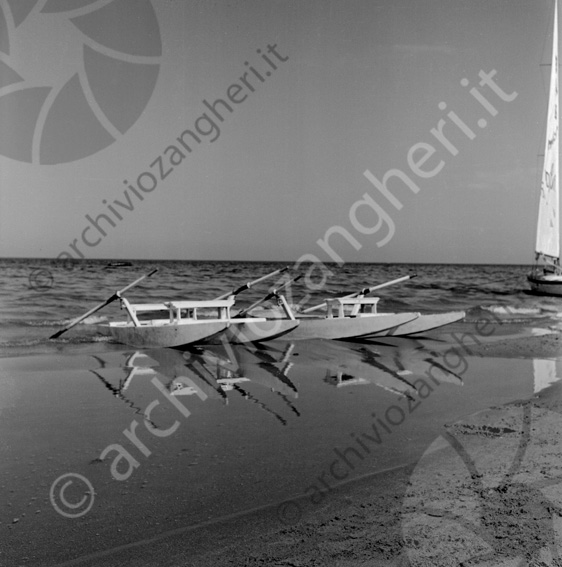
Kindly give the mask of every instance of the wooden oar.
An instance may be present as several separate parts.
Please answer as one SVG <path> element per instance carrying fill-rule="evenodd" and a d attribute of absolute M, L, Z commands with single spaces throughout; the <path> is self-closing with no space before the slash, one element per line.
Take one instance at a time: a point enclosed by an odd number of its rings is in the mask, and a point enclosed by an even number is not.
<path fill-rule="evenodd" d="M 398 283 L 417 277 L 417 274 L 411 274 L 385 283 L 370 287 L 364 288 L 358 292 L 344 296 L 347 298 L 355 297 L 359 295 L 365 295 L 371 293 L 376 290 Z"/>
<path fill-rule="evenodd" d="M 247 313 L 262 303 L 276 296 L 278 292 L 300 279 L 303 275 L 301 273 L 294 278 L 286 282 L 277 288 L 273 290 L 265 296 L 248 307 L 239 312 L 235 317 L 237 318 L 242 317 Z"/>
<path fill-rule="evenodd" d="M 244 291 L 261 282 L 274 276 L 282 273 L 288 270 L 289 268 L 288 266 L 281 269 L 276 270 L 266 275 L 245 284 L 236 289 L 222 295 L 214 299 L 217 300 L 222 300 L 227 298 L 230 296 L 235 296 Z"/>
<path fill-rule="evenodd" d="M 97 311 L 116 300 L 120 298 L 120 295 L 139 283 L 146 278 L 151 276 L 159 270 L 154 268 L 154 270 L 138 279 L 115 293 L 106 300 L 73 321 L 69 325 L 53 334 L 49 339 L 53 339 L 57 338 L 70 329 Z"/>
<path fill-rule="evenodd" d="M 356 297 L 360 295 L 365 295 L 379 289 L 417 277 L 417 274 L 412 274 L 374 286 L 366 288 L 354 293 L 343 296 L 343 298 L 351 298 Z M 325 306 L 327 302 L 324 302 L 317 305 L 308 308 L 302 311 L 301 313 L 305 314 L 319 309 Z"/>

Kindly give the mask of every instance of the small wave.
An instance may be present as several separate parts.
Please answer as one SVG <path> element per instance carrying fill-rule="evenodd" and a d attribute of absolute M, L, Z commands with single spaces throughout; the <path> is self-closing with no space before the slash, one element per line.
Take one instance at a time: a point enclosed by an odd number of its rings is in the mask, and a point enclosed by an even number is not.
<path fill-rule="evenodd" d="M 114 342 L 113 338 L 109 335 L 96 335 L 94 336 L 85 336 L 61 337 L 56 339 L 40 338 L 16 339 L 12 341 L 0 342 L 0 350 L 5 349 L 25 347 L 32 347 L 40 345 L 57 344 L 80 344 L 102 342 Z"/>
<path fill-rule="evenodd" d="M 519 324 L 525 326 L 532 324 L 542 325 L 546 322 L 550 321 L 554 322 L 556 318 L 555 314 L 551 311 L 546 310 L 539 306 L 515 307 L 507 305 L 483 305 L 475 307 L 468 308 L 465 323 L 476 323 L 484 321 L 495 322 L 500 325 L 514 325 Z"/>
<path fill-rule="evenodd" d="M 3 320 L 3 324 L 7 326 L 39 327 L 61 327 L 66 325 L 73 320 L 35 320 L 27 321 L 19 319 L 17 320 L 13 319 Z"/>
<path fill-rule="evenodd" d="M 413 284 L 412 287 L 419 290 L 428 290 L 444 292 L 462 296 L 471 295 L 513 295 L 514 291 L 512 288 L 507 289 L 502 285 L 498 285 L 493 283 L 487 284 L 484 283 L 480 285 L 476 284 L 462 284 L 447 282 L 431 282 L 427 283 L 421 283 Z"/>
<path fill-rule="evenodd" d="M 16 325 L 34 327 L 63 327 L 68 325 L 73 322 L 75 318 L 70 319 L 54 320 L 37 320 L 33 321 L 17 320 L 11 320 L 5 321 L 6 324 L 16 326 Z M 92 325 L 109 321 L 106 316 L 94 316 L 92 315 L 80 323 L 80 325 Z"/>
<path fill-rule="evenodd" d="M 20 339 L 12 341 L 0 342 L 0 350 L 4 349 L 8 349 L 16 347 L 31 347 L 36 346 L 42 344 L 46 344 L 49 342 L 44 339 Z"/>
<path fill-rule="evenodd" d="M 494 313 L 498 315 L 539 315 L 544 311 L 540 308 L 522 308 L 524 307 L 517 308 L 509 306 L 482 306 L 481 309 L 487 311 Z"/>
<path fill-rule="evenodd" d="M 96 316 L 92 315 L 84 320 L 81 324 L 91 325 L 92 324 L 97 324 L 108 321 L 108 318 L 105 316 Z"/>
<path fill-rule="evenodd" d="M 94 337 L 89 338 L 91 342 L 116 342 L 111 335 L 98 335 Z"/>

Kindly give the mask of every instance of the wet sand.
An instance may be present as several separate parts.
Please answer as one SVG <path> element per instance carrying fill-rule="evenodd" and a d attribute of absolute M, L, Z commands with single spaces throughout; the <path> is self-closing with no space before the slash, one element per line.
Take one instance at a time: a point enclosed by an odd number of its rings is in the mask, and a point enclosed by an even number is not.
<path fill-rule="evenodd" d="M 556 382 L 536 395 L 504 405 L 495 405 L 451 423 L 444 423 L 442 431 L 414 464 L 363 477 L 330 489 L 316 502 L 305 496 L 288 506 L 279 505 L 264 508 L 192 529 L 179 528 L 174 532 L 64 564 L 88 566 L 186 566 L 216 567 L 237 565 L 324 566 L 448 566 L 462 563 L 487 565 L 512 564 L 562 565 L 562 382 Z M 488 358 L 555 358 L 562 355 L 562 341 L 557 333 L 534 337 L 498 337 L 479 345 L 471 345 L 471 355 Z"/>
<path fill-rule="evenodd" d="M 246 530 L 231 529 L 232 541 L 214 545 L 211 532 L 198 543 L 203 548 L 190 560 L 192 565 L 320 565 L 347 566 L 456 565 L 471 559 L 477 564 L 495 565 L 507 560 L 536 561 L 540 565 L 562 565 L 562 385 L 560 381 L 533 398 L 480 412 L 446 427 L 444 433 L 417 464 L 363 479 L 351 486 L 343 487 L 296 524 L 283 528 L 249 523 Z M 474 348 L 474 355 L 507 358 L 559 357 L 562 353 L 562 340 L 558 334 L 544 336 L 497 340 Z"/>

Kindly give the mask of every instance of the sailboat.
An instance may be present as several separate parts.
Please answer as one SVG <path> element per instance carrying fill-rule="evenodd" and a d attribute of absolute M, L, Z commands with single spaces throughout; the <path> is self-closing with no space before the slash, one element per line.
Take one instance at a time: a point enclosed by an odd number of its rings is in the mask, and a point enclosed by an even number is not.
<path fill-rule="evenodd" d="M 544 161 L 542 170 L 535 251 L 535 265 L 528 277 L 532 292 L 541 294 L 562 296 L 562 269 L 560 263 L 560 227 L 559 204 L 559 85 L 558 58 L 558 31 L 557 0 L 555 0 L 554 13 L 552 59 L 548 106 Z"/>

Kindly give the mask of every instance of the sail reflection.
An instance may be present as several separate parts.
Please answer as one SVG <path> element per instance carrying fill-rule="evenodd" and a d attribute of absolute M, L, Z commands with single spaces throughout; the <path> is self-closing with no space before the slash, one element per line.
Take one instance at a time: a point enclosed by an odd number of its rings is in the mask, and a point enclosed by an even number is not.
<path fill-rule="evenodd" d="M 562 379 L 562 374 L 560 366 L 562 361 L 555 359 L 533 359 L 533 375 L 534 379 L 533 390 L 535 394 L 549 387 Z"/>

